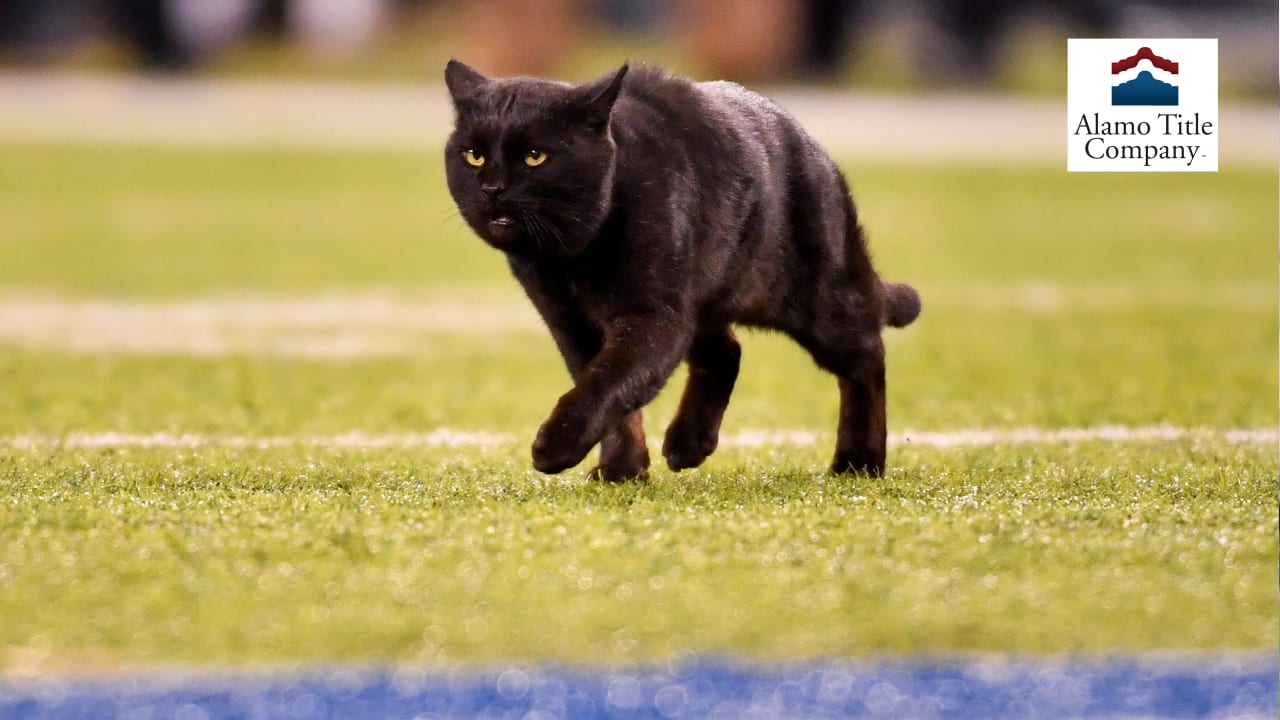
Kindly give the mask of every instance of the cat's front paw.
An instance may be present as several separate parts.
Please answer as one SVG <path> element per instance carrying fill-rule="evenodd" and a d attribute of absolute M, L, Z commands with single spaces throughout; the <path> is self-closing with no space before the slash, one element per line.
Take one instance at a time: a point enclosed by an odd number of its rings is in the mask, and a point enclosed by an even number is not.
<path fill-rule="evenodd" d="M 559 406 L 540 427 L 532 446 L 532 457 L 534 468 L 543 473 L 556 474 L 579 464 L 598 441 L 598 437 L 592 433 L 592 419 L 582 413 L 564 410 Z"/>
<path fill-rule="evenodd" d="M 664 439 L 663 454 L 670 469 L 676 472 L 699 466 L 716 450 L 718 442 L 718 432 L 714 429 L 690 427 L 690 423 L 678 419 L 671 425 Z"/>
<path fill-rule="evenodd" d="M 666 432 L 663 445 L 663 454 L 671 470 L 678 471 L 699 466 L 716 450 L 718 444 L 719 428 L 719 419 L 717 415 L 708 414 L 704 408 L 683 405 Z"/>

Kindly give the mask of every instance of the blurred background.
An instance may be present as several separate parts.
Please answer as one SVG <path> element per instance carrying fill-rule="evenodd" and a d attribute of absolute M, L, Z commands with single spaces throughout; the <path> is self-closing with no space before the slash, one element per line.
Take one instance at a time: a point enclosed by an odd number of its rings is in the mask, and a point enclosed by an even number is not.
<path fill-rule="evenodd" d="M 358 78 L 418 81 L 435 75 L 444 59 L 455 54 L 490 73 L 581 76 L 604 70 L 624 58 L 653 60 L 694 75 L 760 83 L 798 82 L 900 89 L 951 87 L 959 83 L 1032 93 L 1060 92 L 1065 86 L 1064 37 L 1220 37 L 1223 91 L 1229 96 L 1273 95 L 1276 84 L 1276 6 L 1269 0 L 635 0 L 0 0 L 0 63 L 7 67 L 122 71 L 197 72 L 211 75 Z"/>

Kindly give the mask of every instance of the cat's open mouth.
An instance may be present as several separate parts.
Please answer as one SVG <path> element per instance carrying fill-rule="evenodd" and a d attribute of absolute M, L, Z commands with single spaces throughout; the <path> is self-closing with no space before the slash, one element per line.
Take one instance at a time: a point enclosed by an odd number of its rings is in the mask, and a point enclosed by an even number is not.
<path fill-rule="evenodd" d="M 504 215 L 500 215 L 490 220 L 488 224 L 491 230 L 498 232 L 506 232 L 515 226 L 515 222 L 510 216 Z"/>

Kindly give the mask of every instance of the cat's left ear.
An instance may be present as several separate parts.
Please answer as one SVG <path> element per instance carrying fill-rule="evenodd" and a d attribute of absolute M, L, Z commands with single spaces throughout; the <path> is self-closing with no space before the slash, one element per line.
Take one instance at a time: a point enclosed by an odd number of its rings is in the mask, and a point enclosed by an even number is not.
<path fill-rule="evenodd" d="M 619 95 L 625 77 L 629 69 L 628 65 L 624 64 L 619 70 L 612 74 L 591 82 L 579 88 L 580 108 L 587 123 L 593 127 L 602 127 L 607 126 L 612 109 Z"/>

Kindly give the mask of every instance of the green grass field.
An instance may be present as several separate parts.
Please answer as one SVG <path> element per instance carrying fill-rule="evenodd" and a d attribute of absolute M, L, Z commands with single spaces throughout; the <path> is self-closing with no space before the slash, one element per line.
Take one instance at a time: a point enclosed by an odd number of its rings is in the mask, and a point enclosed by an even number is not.
<path fill-rule="evenodd" d="M 892 445 L 884 480 L 825 476 L 837 403 L 835 384 L 784 338 L 747 333 L 741 378 L 723 432 L 738 439 L 755 430 L 816 432 L 818 444 L 730 442 L 696 473 L 655 472 L 648 484 L 597 486 L 579 470 L 548 478 L 530 470 L 527 442 L 568 381 L 555 352 L 496 253 L 471 236 L 451 208 L 437 155 L 0 145 L 0 668 L 9 670 L 380 661 L 449 665 L 516 660 L 639 661 L 690 650 L 768 658 L 962 652 L 1053 653 L 1277 648 L 1277 448 L 1272 435 L 1242 439 L 1227 431 L 1275 429 L 1277 388 L 1276 172 L 1068 175 L 1061 167 L 845 166 L 883 275 L 917 285 L 926 309 L 915 326 L 888 334 L 890 430 L 906 436 Z M 912 433 L 1109 426 L 1187 429 L 1186 436 L 912 445 Z M 681 373 L 646 414 L 652 445 L 673 414 Z M 493 436 L 484 443 L 415 444 L 411 438 L 440 429 Z M 188 433 L 189 443 L 153 440 Z"/>

